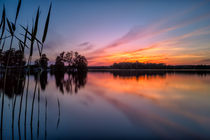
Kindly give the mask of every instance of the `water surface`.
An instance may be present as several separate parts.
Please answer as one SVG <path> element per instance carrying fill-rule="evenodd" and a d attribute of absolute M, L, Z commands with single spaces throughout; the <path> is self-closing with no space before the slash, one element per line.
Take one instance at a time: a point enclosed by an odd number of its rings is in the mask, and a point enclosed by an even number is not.
<path fill-rule="evenodd" d="M 146 138 L 202 138 L 210 138 L 210 82 L 210 75 L 207 73 L 177 73 L 153 72 L 119 71 L 113 71 L 109 72 L 89 72 L 86 74 L 77 74 L 77 75 L 57 73 L 58 74 L 43 73 L 40 75 L 22 75 L 16 80 L 17 74 L 10 77 L 6 84 L 6 89 L 3 89 L 3 76 L 1 75 L 1 82 L 0 86 L 1 98 L 1 109 L 3 104 L 3 111 L 1 111 L 2 126 L 1 134 L 3 139 L 58 139 L 81 138 L 85 139 L 102 138 L 106 139 L 117 138 L 131 139 Z M 3 93 L 5 93 L 3 101 Z"/>

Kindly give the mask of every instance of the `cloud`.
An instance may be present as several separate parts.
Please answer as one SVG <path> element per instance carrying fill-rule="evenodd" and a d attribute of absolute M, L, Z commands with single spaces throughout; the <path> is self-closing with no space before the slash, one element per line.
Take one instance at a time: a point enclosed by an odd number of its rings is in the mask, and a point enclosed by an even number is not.
<path fill-rule="evenodd" d="M 184 18 L 183 20 L 179 21 L 179 19 L 183 18 L 183 17 L 191 12 L 192 12 L 204 5 L 207 2 L 201 2 L 201 3 L 194 6 L 188 9 L 177 14 L 172 15 L 169 17 L 165 17 L 162 19 L 154 22 L 148 25 L 144 26 L 136 26 L 132 27 L 129 31 L 122 36 L 102 48 L 96 50 L 92 52 L 92 54 L 103 53 L 109 52 L 107 51 L 110 49 L 116 48 L 118 47 L 122 47 L 127 44 L 133 42 L 137 40 L 141 40 L 145 39 L 158 37 L 158 35 L 159 35 L 180 29 L 187 26 L 194 24 L 203 20 L 209 19 L 210 17 L 210 13 L 206 13 L 189 18 Z"/>
<path fill-rule="evenodd" d="M 94 48 L 94 44 L 93 46 L 90 42 L 84 42 L 78 45 L 78 46 L 81 51 L 89 51 L 93 49 Z"/>
<path fill-rule="evenodd" d="M 164 50 L 164 46 L 167 51 L 173 50 L 173 47 L 177 47 L 175 48 L 183 52 L 183 45 L 187 45 L 192 44 L 195 40 L 190 41 L 192 42 L 187 41 L 187 42 L 183 40 L 198 36 L 206 35 L 210 34 L 210 26 L 208 25 L 204 27 L 200 28 L 197 29 L 187 33 L 175 36 L 176 37 L 173 36 L 168 39 L 155 42 L 149 45 L 139 45 L 140 48 L 135 50 L 119 53 L 112 54 L 108 53 L 104 53 L 109 49 L 114 48 L 120 46 L 120 47 L 130 42 L 137 40 L 141 40 L 142 38 L 149 37 L 154 37 L 162 33 L 164 33 L 181 28 L 183 27 L 197 22 L 203 20 L 210 18 L 210 14 L 208 13 L 206 14 L 202 15 L 189 19 L 191 20 L 186 20 L 177 25 L 159 29 L 157 25 L 151 25 L 146 28 L 135 27 L 130 30 L 130 31 L 120 38 L 109 45 L 106 46 L 93 52 L 90 59 L 93 61 L 94 59 L 97 60 L 104 57 L 104 59 L 108 57 L 112 57 L 117 55 L 122 57 L 122 59 L 129 56 L 136 55 L 136 54 L 144 51 L 153 50 L 153 49 L 158 50 L 158 46 L 159 48 Z M 182 45 L 182 48 L 180 48 L 180 45 Z M 193 50 L 190 48 L 189 48 L 189 49 Z"/>
<path fill-rule="evenodd" d="M 161 43 L 156 43 L 154 44 L 153 44 L 147 47 L 138 49 L 133 51 L 125 52 L 126 53 L 138 53 L 144 51 L 153 49 L 159 46 L 160 44 Z"/>
<path fill-rule="evenodd" d="M 146 28 L 142 27 L 135 27 L 131 28 L 131 30 L 123 36 L 115 41 L 111 44 L 105 47 L 104 49 L 108 49 L 116 47 L 129 43 L 133 41 L 139 40 L 144 38 L 153 37 L 163 33 L 168 33 L 166 32 L 172 31 L 197 22 L 201 20 L 204 20 L 210 18 L 210 14 L 208 13 L 188 20 L 184 21 L 179 24 L 173 26 L 169 26 L 165 28 L 159 27 L 154 24 L 155 25 L 150 25 L 150 26 Z"/>
<path fill-rule="evenodd" d="M 62 35 L 61 35 L 56 31 L 52 29 L 50 30 L 49 31 L 47 39 L 45 44 L 44 42 L 43 51 L 43 53 L 46 53 L 48 58 L 50 59 L 50 63 L 54 62 L 56 57 L 59 53 L 63 51 L 64 50 L 59 50 L 63 48 L 61 47 L 64 46 L 66 42 L 66 41 Z M 38 59 L 39 57 L 38 48 L 36 47 L 34 47 L 34 50 L 35 52 L 33 56 L 33 60 Z"/>
<path fill-rule="evenodd" d="M 89 42 L 85 42 L 78 45 L 79 46 L 86 46 L 90 44 Z"/>
<path fill-rule="evenodd" d="M 54 30 L 49 30 L 49 31 L 48 35 L 49 33 L 49 38 L 46 43 L 45 45 L 45 49 L 52 50 L 60 48 L 60 46 L 63 46 L 66 41 L 65 41 L 64 37 Z"/>
<path fill-rule="evenodd" d="M 202 59 L 204 60 L 200 60 L 199 63 L 204 64 L 210 64 L 210 59 Z"/>
<path fill-rule="evenodd" d="M 178 58 L 186 59 L 189 58 L 195 58 L 194 54 L 193 56 L 189 55 L 185 55 L 181 54 L 187 50 L 189 54 L 189 49 L 193 52 L 197 51 L 197 49 L 193 49 L 188 47 L 189 45 L 194 43 L 192 39 L 192 42 L 188 42 L 184 41 L 186 39 L 203 35 L 210 34 L 210 26 L 207 26 L 202 28 L 174 37 L 172 37 L 166 40 L 155 42 L 149 45 L 140 46 L 142 47 L 142 48 L 134 50 L 122 52 L 112 53 L 105 54 L 97 53 L 88 57 L 87 58 L 90 63 L 88 64 L 92 65 L 96 64 L 98 65 L 102 65 L 102 63 L 108 65 L 112 64 L 113 62 L 124 61 L 133 61 L 140 60 L 144 62 L 148 62 L 152 61 L 152 62 L 171 63 L 167 61 L 171 58 L 173 58 L 174 62 Z M 161 54 L 166 54 L 161 56 L 157 52 L 161 52 Z M 197 57 L 196 58 L 201 57 L 201 55 L 196 55 Z M 184 44 L 185 46 L 187 42 L 187 47 L 183 47 Z M 178 57 L 175 58 L 174 54 Z M 182 47 L 178 46 L 182 44 Z M 195 61 L 194 59 L 193 62 Z"/>

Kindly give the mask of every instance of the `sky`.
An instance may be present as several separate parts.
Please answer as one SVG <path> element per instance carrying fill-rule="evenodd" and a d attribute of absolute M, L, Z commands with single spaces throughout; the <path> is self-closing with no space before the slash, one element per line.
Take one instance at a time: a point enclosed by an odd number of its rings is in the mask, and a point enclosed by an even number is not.
<path fill-rule="evenodd" d="M 210 0 L 184 0 L 180 1 L 174 0 L 51 0 L 22 0 L 20 15 L 18 19 L 18 25 L 32 25 L 32 21 L 35 19 L 37 7 L 40 6 L 41 14 L 41 19 L 39 27 L 38 38 L 41 39 L 45 21 L 50 3 L 52 1 L 52 11 L 47 39 L 44 45 L 44 51 L 50 59 L 51 64 L 55 61 L 57 55 L 63 51 L 77 51 L 87 58 L 89 66 L 95 66 L 110 65 L 116 62 L 135 62 L 137 61 L 147 63 L 163 63 L 171 65 L 198 64 L 210 64 Z M 0 0 L 1 15 L 3 3 L 6 5 L 6 13 L 9 20 L 14 20 L 18 0 Z M 39 56 L 36 49 L 36 53 L 34 59 Z M 18 31 L 23 32 L 19 26 Z"/>

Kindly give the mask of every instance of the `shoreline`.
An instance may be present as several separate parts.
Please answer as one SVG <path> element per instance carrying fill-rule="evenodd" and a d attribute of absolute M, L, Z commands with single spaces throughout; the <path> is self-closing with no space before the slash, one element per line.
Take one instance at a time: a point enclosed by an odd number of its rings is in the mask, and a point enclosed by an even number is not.
<path fill-rule="evenodd" d="M 92 72 L 96 71 L 100 72 L 101 71 L 105 72 L 108 71 L 106 72 L 113 71 L 132 71 L 147 72 L 145 71 L 152 72 L 210 72 L 210 69 L 88 69 L 88 72 Z"/>
<path fill-rule="evenodd" d="M 184 68 L 180 69 L 182 68 L 178 69 L 179 68 L 175 69 L 117 69 L 105 68 L 99 69 L 101 68 L 97 68 L 91 69 L 93 68 L 89 68 L 88 67 L 87 72 L 94 72 L 94 71 L 98 72 L 103 71 L 101 72 L 118 71 L 132 71 L 147 72 L 210 72 L 210 69 L 182 69 Z M 9 68 L 9 70 L 20 70 L 27 71 L 27 68 Z M 6 71 L 5 70 L 5 68 L 0 67 L 0 72 Z M 47 68 L 46 71 L 50 71 L 52 70 L 51 68 Z M 36 72 L 37 68 L 31 68 L 31 70 L 35 70 Z"/>

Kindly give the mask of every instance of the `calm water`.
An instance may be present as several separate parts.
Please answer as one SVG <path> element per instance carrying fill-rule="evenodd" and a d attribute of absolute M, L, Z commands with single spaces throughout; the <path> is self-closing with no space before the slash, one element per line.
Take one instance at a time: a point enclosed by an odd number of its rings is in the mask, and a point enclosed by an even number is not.
<path fill-rule="evenodd" d="M 122 138 L 126 139 L 135 138 L 183 138 L 210 138 L 210 74 L 180 73 L 159 73 L 125 72 L 121 71 L 119 72 L 88 72 L 87 75 L 50 74 L 44 73 L 39 76 L 33 75 L 29 76 L 21 75 L 18 83 L 17 74 L 8 78 L 6 89 L 3 91 L 3 83 L 1 79 L 0 88 L 1 95 L 0 99 L 2 127 L 1 134 L 4 139 L 58 139 L 81 138 L 85 139 L 92 138 L 102 138 L 106 139 Z M 3 92 L 6 92 L 3 98 Z"/>

